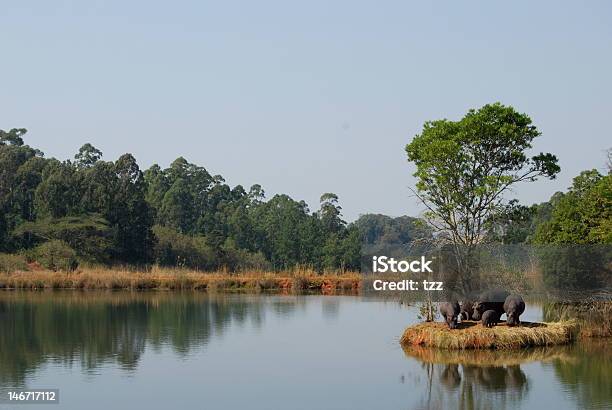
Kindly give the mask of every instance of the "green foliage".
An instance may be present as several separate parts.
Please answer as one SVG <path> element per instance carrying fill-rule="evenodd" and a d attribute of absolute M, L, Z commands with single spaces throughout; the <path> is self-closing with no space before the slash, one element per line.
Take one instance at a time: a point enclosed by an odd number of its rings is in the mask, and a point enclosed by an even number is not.
<path fill-rule="evenodd" d="M 24 144 L 23 137 L 25 130 L 18 129 L 0 133 L 0 251 L 12 252 L 50 247 L 61 241 L 74 250 L 79 260 L 97 263 L 157 264 L 202 269 L 281 269 L 308 266 L 319 271 L 326 269 L 358 269 L 362 235 L 359 226 L 347 224 L 342 218 L 338 196 L 332 193 L 323 193 L 319 211 L 311 212 L 305 202 L 295 200 L 286 195 L 278 195 L 267 201 L 261 185 L 254 185 L 247 191 L 241 186 L 229 187 L 221 176 L 211 174 L 204 168 L 178 157 L 166 170 L 155 164 L 143 173 L 132 155 L 126 153 L 115 162 L 102 160 L 102 152 L 90 144 L 84 144 L 71 162 L 44 158 L 42 153 Z"/>
<path fill-rule="evenodd" d="M 604 274 L 608 279 L 610 274 L 605 265 L 610 256 L 609 250 L 603 247 L 590 245 L 540 245 L 538 249 L 539 262 L 545 284 L 551 289 L 560 290 L 598 289 L 603 283 Z"/>
<path fill-rule="evenodd" d="M 460 121 L 439 120 L 425 123 L 423 130 L 405 147 L 409 161 L 415 162 L 417 183 L 415 193 L 427 209 L 425 216 L 430 224 L 438 231 L 438 238 L 447 240 L 455 246 L 459 281 L 464 290 L 470 290 L 473 281 L 471 277 L 477 266 L 477 261 L 472 254 L 474 247 L 485 240 L 488 222 L 503 209 L 504 193 L 516 184 L 525 181 L 533 181 L 540 177 L 554 178 L 559 171 L 556 157 L 548 152 L 528 158 L 527 151 L 532 148 L 532 141 L 541 134 L 527 115 L 519 113 L 512 108 L 497 103 L 484 106 L 477 110 L 470 110 Z"/>
<path fill-rule="evenodd" d="M 213 249 L 207 243 L 204 237 L 184 235 L 171 228 L 157 225 L 152 229 L 157 239 L 154 250 L 154 256 L 156 263 L 167 266 L 186 267 L 195 268 L 205 270 L 213 269 L 217 267 L 217 263 L 216 256 Z"/>
<path fill-rule="evenodd" d="M 219 185 L 223 179 L 219 177 L 214 178 L 202 167 L 192 164 L 181 157 L 173 162 L 168 169 L 162 170 L 157 164 L 145 171 L 144 176 L 147 185 L 146 198 L 153 209 L 155 223 L 173 228 L 180 232 L 187 234 L 202 233 L 202 220 L 211 210 L 214 185 Z"/>
<path fill-rule="evenodd" d="M 432 240 L 432 231 L 430 227 L 425 224 L 423 220 L 407 216 L 403 216 L 395 218 L 379 214 L 366 214 L 360 216 L 355 222 L 355 226 L 359 229 L 363 236 L 363 243 L 367 245 L 384 244 L 392 245 L 401 244 L 408 244 L 416 240 Z"/>
<path fill-rule="evenodd" d="M 341 208 L 338 203 L 338 195 L 331 193 L 325 193 L 320 198 L 320 207 L 319 216 L 324 229 L 330 232 L 339 232 L 347 223 L 341 219 Z"/>
<path fill-rule="evenodd" d="M 572 186 L 569 191 L 560 198 L 553 209 L 551 219 L 538 227 L 535 239 L 536 243 L 545 244 L 612 244 L 612 175 L 603 176 L 596 169 L 583 172 L 575 178 Z"/>
<path fill-rule="evenodd" d="M 276 268 L 280 269 L 291 268 L 298 264 L 314 264 L 319 255 L 317 247 L 319 235 L 318 219 L 310 217 L 306 203 L 295 201 L 286 195 L 276 195 L 272 199 L 253 210 L 253 219 L 258 236 L 261 240 L 259 249 Z"/>
<path fill-rule="evenodd" d="M 28 271 L 28 266 L 25 257 L 19 254 L 8 254 L 0 253 L 0 273 L 11 273 L 17 271 Z"/>
<path fill-rule="evenodd" d="M 85 214 L 78 216 L 71 216 L 59 218 L 52 218 L 40 219 L 34 222 L 26 222 L 18 226 L 13 232 L 13 236 L 19 239 L 28 247 L 39 242 L 54 239 L 64 241 L 77 252 L 78 257 L 89 262 L 100 263 L 109 263 L 109 254 L 112 248 L 111 231 L 108 221 L 96 214 Z"/>
<path fill-rule="evenodd" d="M 151 210 L 145 198 L 146 190 L 146 185 L 143 174 L 140 170 L 134 157 L 130 154 L 123 154 L 114 164 L 114 172 L 117 176 L 116 185 L 110 212 L 102 215 L 114 226 L 114 239 L 115 245 L 113 255 L 116 259 L 137 264 L 150 262 L 155 240 L 152 230 L 153 219 Z"/>
<path fill-rule="evenodd" d="M 471 110 L 459 121 L 440 120 L 427 122 L 421 134 L 416 136 L 406 147 L 408 159 L 416 164 L 417 169 L 414 175 L 418 180 L 416 187 L 418 196 L 428 208 L 428 217 L 433 226 L 448 234 L 456 244 L 470 245 L 481 241 L 485 228 L 484 222 L 498 210 L 503 200 L 503 193 L 515 184 L 524 181 L 533 181 L 540 176 L 552 178 L 559 172 L 556 157 L 551 154 L 540 154 L 529 158 L 526 153 L 532 146 L 533 140 L 541 134 L 527 115 L 519 113 L 512 108 L 497 103 L 484 106 L 478 110 Z"/>
<path fill-rule="evenodd" d="M 35 217 L 34 201 L 35 191 L 41 179 L 42 169 L 47 161 L 42 158 L 42 152 L 23 144 L 22 136 L 27 132 L 23 129 L 14 129 L 7 132 L 0 130 L 0 251 L 13 251 L 17 250 L 15 246 L 10 239 L 10 233 L 16 226 L 25 221 L 32 221 Z"/>
<path fill-rule="evenodd" d="M 272 267 L 262 252 L 251 252 L 247 250 L 236 247 L 232 240 L 228 240 L 222 249 L 223 258 L 222 263 L 223 266 L 233 271 L 240 271 L 253 270 L 266 271 L 271 269 Z"/>
<path fill-rule="evenodd" d="M 94 165 L 97 161 L 101 159 L 103 155 L 102 152 L 89 143 L 86 143 L 80 148 L 78 153 L 75 156 L 75 164 L 79 167 L 90 167 Z"/>
<path fill-rule="evenodd" d="M 60 240 L 51 240 L 40 245 L 33 249 L 31 253 L 32 257 L 45 268 L 56 271 L 73 271 L 78 265 L 77 256 L 75 251 L 66 243 Z"/>
<path fill-rule="evenodd" d="M 550 220 L 553 207 L 563 195 L 559 192 L 552 196 L 550 201 L 532 205 L 528 207 L 520 204 L 515 200 L 510 201 L 507 205 L 502 206 L 499 211 L 491 216 L 486 222 L 486 241 L 490 242 L 506 244 L 513 244 L 532 243 L 534 238 L 537 227 Z"/>
<path fill-rule="evenodd" d="M 23 129 L 12 129 L 7 132 L 0 130 L 0 145 L 6 145 L 21 146 L 25 143 L 22 137 L 28 130 L 21 128 Z"/>
<path fill-rule="evenodd" d="M 80 212 L 80 187 L 77 170 L 68 162 L 60 162 L 56 160 L 49 160 L 44 168 L 42 172 L 40 184 L 36 187 L 35 194 L 35 209 L 37 217 L 59 218 Z"/>
<path fill-rule="evenodd" d="M 603 176 L 596 169 L 583 172 L 575 178 L 572 186 L 568 192 L 559 197 L 553 208 L 550 220 L 538 226 L 535 236 L 535 243 L 540 244 L 541 266 L 545 282 L 550 286 L 557 288 L 594 288 L 609 282 L 610 274 L 608 265 L 610 258 L 610 244 L 612 244 L 612 175 Z"/>

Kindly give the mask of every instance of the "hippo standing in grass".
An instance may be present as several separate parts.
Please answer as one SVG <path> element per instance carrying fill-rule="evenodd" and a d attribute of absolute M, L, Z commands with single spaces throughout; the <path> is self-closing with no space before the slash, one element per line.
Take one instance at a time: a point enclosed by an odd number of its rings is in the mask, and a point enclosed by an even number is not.
<path fill-rule="evenodd" d="M 460 315 L 462 320 L 469 320 L 473 319 L 474 307 L 474 303 L 478 300 L 478 296 L 475 292 L 471 292 L 465 296 L 461 303 L 461 310 Z"/>
<path fill-rule="evenodd" d="M 473 306 L 474 308 L 472 319 L 476 320 L 480 320 L 483 313 L 488 310 L 493 310 L 498 313 L 500 317 L 505 313 L 504 308 L 504 303 L 506 299 L 510 294 L 510 293 L 504 290 L 495 289 L 482 292 Z"/>
<path fill-rule="evenodd" d="M 460 316 L 462 321 L 469 320 L 471 320 L 473 316 L 473 307 L 474 301 L 472 300 L 467 300 L 462 301 L 461 304 Z"/>
<path fill-rule="evenodd" d="M 504 310 L 507 316 L 507 326 L 516 326 L 520 324 L 520 315 L 524 312 L 525 308 L 525 303 L 522 297 L 518 295 L 513 294 L 508 296 L 505 300 L 504 306 Z"/>
<path fill-rule="evenodd" d="M 449 328 L 450 329 L 456 329 L 458 322 L 458 317 L 460 313 L 460 307 L 458 301 L 454 301 L 441 303 L 439 309 Z"/>
<path fill-rule="evenodd" d="M 481 322 L 484 327 L 490 328 L 494 326 L 499 322 L 500 316 L 495 310 L 486 310 L 482 315 L 482 317 Z"/>

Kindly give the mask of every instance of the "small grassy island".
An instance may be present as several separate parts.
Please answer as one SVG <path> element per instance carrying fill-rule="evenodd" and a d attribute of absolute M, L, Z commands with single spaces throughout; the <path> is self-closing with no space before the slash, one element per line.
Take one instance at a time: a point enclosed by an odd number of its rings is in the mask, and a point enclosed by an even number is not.
<path fill-rule="evenodd" d="M 465 321 L 460 323 L 457 329 L 449 329 L 445 323 L 427 322 L 414 325 L 407 328 L 401 338 L 400 343 L 405 347 L 413 346 L 432 347 L 447 349 L 513 349 L 536 346 L 546 346 L 566 344 L 574 340 L 578 324 L 574 321 L 565 321 L 548 323 L 522 322 L 520 326 L 508 327 L 504 321 L 492 328 L 483 327 L 480 323 L 473 321 Z"/>

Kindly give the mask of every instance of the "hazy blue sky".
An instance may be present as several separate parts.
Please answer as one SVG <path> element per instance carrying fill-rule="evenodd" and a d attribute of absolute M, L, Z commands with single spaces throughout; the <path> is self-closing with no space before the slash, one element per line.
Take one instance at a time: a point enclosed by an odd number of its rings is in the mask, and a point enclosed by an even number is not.
<path fill-rule="evenodd" d="M 367 212 L 416 215 L 421 209 L 409 193 L 413 169 L 406 161 L 404 147 L 428 119 L 457 119 L 470 108 L 499 100 L 529 114 L 543 133 L 535 149 L 558 154 L 563 172 L 556 181 L 519 187 L 513 194 L 527 203 L 546 200 L 556 190 L 565 189 L 580 170 L 604 166 L 604 149 L 612 146 L 612 1 L 518 1 L 304 1 L 145 1 L 0 1 L 0 128 L 24 127 L 29 130 L 26 142 L 42 149 L 48 157 L 71 158 L 83 142 L 91 142 L 113 160 L 126 151 L 134 154 L 143 169 L 156 162 L 165 167 L 179 155 L 225 177 L 230 185 L 261 183 L 269 196 L 284 192 L 317 208 L 320 193 L 337 192 L 348 220 Z"/>

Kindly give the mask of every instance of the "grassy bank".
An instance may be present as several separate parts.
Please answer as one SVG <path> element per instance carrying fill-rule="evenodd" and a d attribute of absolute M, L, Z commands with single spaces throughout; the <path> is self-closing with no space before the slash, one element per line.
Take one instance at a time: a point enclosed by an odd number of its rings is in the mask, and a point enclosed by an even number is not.
<path fill-rule="evenodd" d="M 155 269 L 146 272 L 122 269 L 87 268 L 72 272 L 56 272 L 39 269 L 27 271 L 18 271 L 7 274 L 0 274 L 0 289 L 78 289 L 137 290 L 186 290 L 219 291 L 315 291 L 323 293 L 346 292 L 358 292 L 361 287 L 361 276 L 354 272 L 319 274 L 309 270 L 301 270 L 278 272 L 253 271 L 240 273 L 218 272 L 201 272 L 185 270 Z"/>
<path fill-rule="evenodd" d="M 570 343 L 576 336 L 577 326 L 575 321 L 568 321 L 552 323 L 537 323 L 523 322 L 519 327 L 507 327 L 504 321 L 492 328 L 487 328 L 476 322 L 467 321 L 461 323 L 457 329 L 450 330 L 445 323 L 426 322 L 411 326 L 406 329 L 400 341 L 403 346 L 414 346 L 435 347 L 447 349 L 511 349 L 535 346 L 550 346 Z"/>
<path fill-rule="evenodd" d="M 594 300 L 588 298 L 579 302 L 563 302 L 549 303 L 545 304 L 543 310 L 544 320 L 551 321 L 577 320 L 580 337 L 588 337 L 592 338 L 603 337 L 612 337 L 612 322 L 609 317 L 612 317 L 612 302 L 603 300 Z"/>

